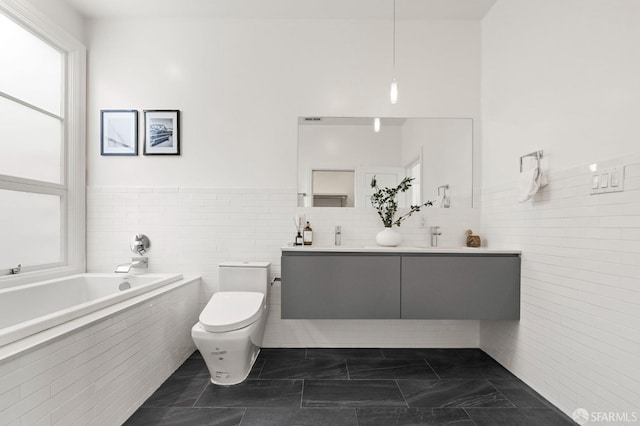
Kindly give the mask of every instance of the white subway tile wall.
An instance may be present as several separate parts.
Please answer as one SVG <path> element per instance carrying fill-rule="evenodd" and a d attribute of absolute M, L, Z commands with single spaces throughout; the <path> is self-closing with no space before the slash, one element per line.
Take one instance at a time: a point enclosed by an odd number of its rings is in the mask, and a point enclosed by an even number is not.
<path fill-rule="evenodd" d="M 551 169 L 548 174 L 550 183 L 529 203 L 517 204 L 516 183 L 482 190 L 482 231 L 491 247 L 522 248 L 522 287 L 521 320 L 517 322 L 495 322 L 481 321 L 480 347 L 570 415 L 576 408 L 584 408 L 591 412 L 640 413 L 640 383 L 635 378 L 640 377 L 640 155 L 635 154 L 597 164 L 602 168 L 626 164 L 625 192 L 589 195 L 592 175 L 587 166 L 561 171 Z"/>
<path fill-rule="evenodd" d="M 199 282 L 195 281 L 116 314 L 12 359 L 0 363 L 0 425 L 39 425 L 62 426 L 109 425 L 122 424 L 184 361 L 196 349 L 190 337 L 190 330 L 197 317 L 196 309 L 200 296 Z"/>
<path fill-rule="evenodd" d="M 234 260 L 272 262 L 272 276 L 280 276 L 280 248 L 293 242 L 295 236 L 294 215 L 305 215 L 314 229 L 314 245 L 333 245 L 335 225 L 342 225 L 342 246 L 375 246 L 375 234 L 383 227 L 374 209 L 297 208 L 297 189 L 182 187 L 132 187 L 90 186 L 87 190 L 87 205 L 88 272 L 112 272 L 116 264 L 127 262 L 133 254 L 129 249 L 129 242 L 135 233 L 145 233 L 151 240 L 149 268 L 151 272 L 176 272 L 201 275 L 203 283 L 202 307 L 217 288 L 217 264 Z M 280 320 L 280 289 L 277 283 L 272 289 L 271 307 L 263 345 L 267 347 L 364 347 L 368 346 L 393 347 L 478 347 L 479 321 L 386 321 L 362 320 L 339 321 L 323 320 Z M 440 246 L 464 245 L 466 229 L 479 230 L 479 209 L 461 208 L 444 209 L 427 208 L 403 223 L 400 230 L 403 235 L 403 245 L 429 245 L 428 226 L 441 226 Z M 423 229 L 420 214 L 427 218 Z"/>

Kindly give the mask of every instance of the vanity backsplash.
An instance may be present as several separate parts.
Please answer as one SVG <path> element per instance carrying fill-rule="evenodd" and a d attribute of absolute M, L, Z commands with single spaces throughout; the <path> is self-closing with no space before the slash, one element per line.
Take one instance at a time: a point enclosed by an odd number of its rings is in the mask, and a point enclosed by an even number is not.
<path fill-rule="evenodd" d="M 376 245 L 375 236 L 383 227 L 380 219 L 373 208 L 369 209 L 345 208 L 341 209 L 313 207 L 315 208 L 296 208 L 295 214 L 302 216 L 313 223 L 313 246 L 334 246 L 336 239 L 335 232 L 336 226 L 341 226 L 341 234 L 340 238 L 342 246 L 369 246 Z M 402 234 L 402 241 L 401 246 L 425 246 L 430 244 L 430 227 L 439 226 L 442 233 L 438 238 L 438 245 L 442 247 L 466 247 L 466 229 L 480 229 L 479 209 L 466 208 L 448 209 L 430 208 L 426 207 L 420 212 L 405 220 L 397 230 Z M 295 229 L 292 222 L 291 231 L 291 244 L 295 236 Z M 483 240 L 483 247 L 487 243 Z"/>

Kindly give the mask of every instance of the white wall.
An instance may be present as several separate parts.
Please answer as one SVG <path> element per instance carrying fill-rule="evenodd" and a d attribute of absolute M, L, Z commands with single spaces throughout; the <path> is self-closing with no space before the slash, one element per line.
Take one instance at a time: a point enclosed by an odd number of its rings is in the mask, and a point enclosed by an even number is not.
<path fill-rule="evenodd" d="M 104 20 L 89 22 L 89 129 L 88 164 L 90 185 L 212 185 L 222 187 L 295 187 L 296 165 L 297 117 L 305 115 L 330 116 L 450 116 L 479 117 L 479 22 L 437 22 L 403 21 L 398 27 L 397 76 L 401 85 L 400 103 L 392 106 L 387 99 L 391 75 L 391 23 L 386 21 L 272 20 L 155 19 L 151 20 Z M 114 159 L 99 156 L 99 110 L 108 108 L 182 109 L 182 158 L 143 157 Z"/>
<path fill-rule="evenodd" d="M 593 412 L 602 411 L 640 415 L 640 267 L 640 162 L 637 117 L 640 112 L 640 57 L 638 53 L 640 3 L 622 0 L 605 1 L 499 0 L 482 22 L 482 120 L 483 124 L 482 171 L 482 230 L 489 245 L 522 248 L 522 314 L 520 322 L 481 322 L 481 347 L 568 414 L 581 407 Z M 539 149 L 545 150 L 543 165 L 548 171 L 550 184 L 530 202 L 518 204 L 515 190 L 520 156 Z M 624 193 L 589 196 L 591 175 L 587 166 L 597 161 L 601 166 L 627 164 Z M 609 424 L 624 424 L 619 420 Z"/>
<path fill-rule="evenodd" d="M 313 227 L 316 244 L 333 244 L 333 225 L 343 224 L 343 244 L 372 243 L 381 224 L 372 210 L 348 209 L 297 209 L 297 120 L 298 116 L 479 117 L 480 26 L 478 22 L 403 21 L 398 24 L 397 77 L 400 83 L 400 102 L 396 105 L 389 104 L 388 93 L 391 76 L 391 21 L 318 20 L 240 20 L 182 19 L 126 20 L 112 19 L 89 22 L 87 31 L 89 43 L 88 242 L 88 270 L 108 271 L 131 256 L 127 243 L 135 232 L 144 232 L 152 239 L 151 270 L 174 270 L 201 275 L 209 293 L 217 288 L 216 265 L 223 260 L 264 260 L 272 262 L 274 275 L 280 272 L 280 247 L 294 240 L 293 216 L 297 212 L 307 213 Z M 266 346 L 356 345 L 361 346 L 478 346 L 478 321 L 383 322 L 361 321 L 280 321 L 275 306 L 267 327 Z M 99 152 L 99 110 L 114 108 L 155 109 L 181 109 L 182 156 L 100 157 Z M 479 226 L 478 210 L 439 212 L 427 211 L 429 223 L 443 226 L 443 244 L 463 242 L 465 228 Z M 401 227 L 407 242 L 427 243 L 426 229 L 418 229 L 416 218 Z"/>
<path fill-rule="evenodd" d="M 638 54 L 638 17 L 640 5 L 636 1 L 620 0 L 607 1 L 593 0 L 537 1 L 511 0 L 497 2 L 483 21 L 482 52 L 482 86 L 483 164 L 491 164 L 483 172 L 483 184 L 489 186 L 504 182 L 504 177 L 514 177 L 518 172 L 518 156 L 544 148 L 549 168 L 554 169 L 573 167 L 638 151 L 638 134 L 637 117 L 640 110 L 640 58 Z"/>

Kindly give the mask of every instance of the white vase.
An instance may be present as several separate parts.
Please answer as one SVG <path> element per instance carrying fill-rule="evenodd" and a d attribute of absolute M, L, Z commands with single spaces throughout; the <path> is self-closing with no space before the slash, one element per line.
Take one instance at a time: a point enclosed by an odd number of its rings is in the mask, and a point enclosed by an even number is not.
<path fill-rule="evenodd" d="M 397 246 L 401 242 L 402 238 L 401 234 L 397 231 L 391 227 L 386 227 L 376 235 L 376 243 L 381 246 L 385 246 L 390 247 Z"/>

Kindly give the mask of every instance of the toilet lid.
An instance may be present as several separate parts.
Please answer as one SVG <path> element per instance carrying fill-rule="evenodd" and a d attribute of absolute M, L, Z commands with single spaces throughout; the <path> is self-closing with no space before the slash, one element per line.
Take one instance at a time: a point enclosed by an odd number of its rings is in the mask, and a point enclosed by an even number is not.
<path fill-rule="evenodd" d="M 213 332 L 220 332 L 236 330 L 244 327 L 252 323 L 261 315 L 264 298 L 264 294 L 256 292 L 219 292 L 214 294 L 201 313 L 199 318 L 199 322 L 206 331 Z"/>

